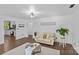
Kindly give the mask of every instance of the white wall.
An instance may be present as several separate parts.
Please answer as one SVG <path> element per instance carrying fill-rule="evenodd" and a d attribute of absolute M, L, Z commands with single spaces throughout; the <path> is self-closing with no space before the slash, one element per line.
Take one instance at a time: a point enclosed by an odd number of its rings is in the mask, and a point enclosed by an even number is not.
<path fill-rule="evenodd" d="M 29 19 L 27 22 L 28 31 L 28 35 L 33 35 L 33 31 L 34 27 L 33 21 L 34 22 L 36 21 Z"/>
<path fill-rule="evenodd" d="M 57 16 L 53 17 L 55 16 L 47 18 L 43 18 L 39 19 L 34 22 L 34 33 L 35 31 L 40 32 L 56 32 L 56 29 L 60 27 L 60 25 L 62 25 L 66 27 L 70 30 L 69 34 L 66 38 L 66 42 L 68 43 L 72 43 L 70 44 L 74 43 L 71 41 L 73 41 L 72 36 L 73 38 L 73 33 L 72 28 L 73 30 L 72 26 L 73 28 L 72 23 L 73 25 L 72 19 L 72 15 L 69 15 L 65 16 Z M 43 26 L 39 24 L 42 22 L 56 22 L 56 25 L 50 25 L 44 26 L 43 24 Z M 58 38 L 59 38 L 59 37 L 58 36 Z"/>
<path fill-rule="evenodd" d="M 75 12 L 74 11 L 72 19 L 73 25 L 72 24 L 73 28 L 74 38 L 73 40 L 74 44 L 73 42 L 73 46 L 75 46 L 79 47 L 79 6 L 77 6 L 77 8 Z"/>
<path fill-rule="evenodd" d="M 25 20 L 18 20 L 20 21 L 16 21 L 16 39 L 18 39 L 23 38 L 28 36 L 28 31 L 27 33 L 28 30 L 27 25 L 27 21 Z M 23 28 L 19 28 L 19 26 L 18 28 L 19 24 L 24 24 L 24 27 Z"/>

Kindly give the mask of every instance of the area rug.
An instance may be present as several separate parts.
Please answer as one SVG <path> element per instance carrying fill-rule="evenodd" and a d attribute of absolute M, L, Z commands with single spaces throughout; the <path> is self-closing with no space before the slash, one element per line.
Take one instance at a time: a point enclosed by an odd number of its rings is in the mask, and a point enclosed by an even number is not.
<path fill-rule="evenodd" d="M 25 50 L 24 50 L 27 43 L 24 44 L 11 50 L 3 54 L 4 55 L 25 55 Z M 36 55 L 60 55 L 60 51 L 58 50 L 52 49 L 47 47 L 41 46 L 41 53 L 37 53 Z"/>

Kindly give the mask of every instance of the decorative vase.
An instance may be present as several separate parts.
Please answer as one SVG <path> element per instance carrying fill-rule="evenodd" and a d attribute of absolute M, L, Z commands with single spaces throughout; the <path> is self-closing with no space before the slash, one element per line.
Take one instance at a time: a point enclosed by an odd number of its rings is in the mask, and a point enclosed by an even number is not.
<path fill-rule="evenodd" d="M 65 36 L 60 35 L 62 36 L 60 37 L 62 40 L 63 49 L 65 46 Z"/>

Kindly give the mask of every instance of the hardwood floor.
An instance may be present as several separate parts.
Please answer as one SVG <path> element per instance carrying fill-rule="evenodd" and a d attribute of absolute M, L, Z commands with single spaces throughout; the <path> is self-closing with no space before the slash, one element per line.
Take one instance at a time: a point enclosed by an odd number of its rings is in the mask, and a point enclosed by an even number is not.
<path fill-rule="evenodd" d="M 71 44 L 65 44 L 67 45 L 63 48 L 61 44 L 60 47 L 58 42 L 56 42 L 55 41 L 54 46 L 43 44 L 41 45 L 47 47 L 58 50 L 60 50 L 60 55 L 78 55 L 78 54 L 75 50 Z"/>
<path fill-rule="evenodd" d="M 2 54 L 8 51 L 21 45 L 28 42 L 33 43 L 36 41 L 32 38 L 32 36 L 27 37 L 17 40 L 16 40 L 14 36 L 5 36 L 4 41 L 5 43 L 1 45 L 0 46 L 0 54 Z M 78 54 L 75 50 L 71 44 L 67 44 L 64 49 L 61 45 L 59 47 L 59 42 L 55 42 L 54 45 L 55 46 L 44 44 L 41 43 L 42 46 L 48 47 L 54 49 L 60 50 L 60 55 L 78 55 Z"/>

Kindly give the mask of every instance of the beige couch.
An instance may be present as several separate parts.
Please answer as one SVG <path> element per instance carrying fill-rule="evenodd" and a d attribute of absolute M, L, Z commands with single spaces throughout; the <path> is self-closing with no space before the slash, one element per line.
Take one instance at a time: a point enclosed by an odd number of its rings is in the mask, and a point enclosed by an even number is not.
<path fill-rule="evenodd" d="M 56 38 L 55 33 L 47 32 L 40 32 L 42 33 L 37 33 L 37 34 L 34 38 L 36 42 L 43 43 L 51 45 L 54 45 L 54 42 Z"/>

